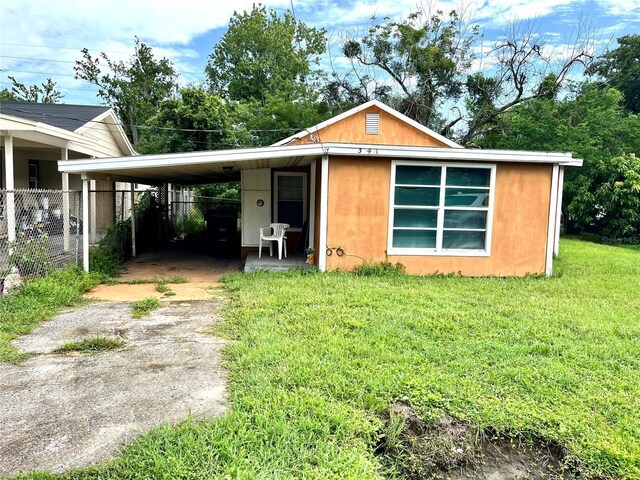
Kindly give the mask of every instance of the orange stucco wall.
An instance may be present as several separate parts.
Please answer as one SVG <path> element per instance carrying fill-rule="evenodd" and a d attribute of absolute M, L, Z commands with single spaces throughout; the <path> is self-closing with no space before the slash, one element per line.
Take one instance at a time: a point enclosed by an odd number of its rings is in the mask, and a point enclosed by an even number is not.
<path fill-rule="evenodd" d="M 413 256 L 390 255 L 388 261 L 403 263 L 410 274 L 454 273 L 471 276 L 504 276 L 534 274 L 543 274 L 545 270 L 546 246 L 552 171 L 552 165 L 503 163 L 497 165 L 491 257 Z M 387 159 L 376 159 L 366 160 L 342 157 L 329 157 L 329 182 L 327 247 L 343 247 L 346 254 L 359 256 L 369 261 L 381 261 L 386 259 L 390 190 L 391 161 Z M 335 254 L 327 258 L 327 268 L 347 270 L 362 262 L 359 258 L 344 256 L 338 258 Z"/>
<path fill-rule="evenodd" d="M 376 107 L 373 106 L 348 117 L 336 123 L 319 130 L 313 134 L 322 142 L 335 142 L 417 146 L 448 147 L 441 142 Z M 365 117 L 367 113 L 376 113 L 380 114 L 379 133 L 375 135 L 365 134 Z M 300 144 L 311 143 L 308 135 L 291 143 Z"/>

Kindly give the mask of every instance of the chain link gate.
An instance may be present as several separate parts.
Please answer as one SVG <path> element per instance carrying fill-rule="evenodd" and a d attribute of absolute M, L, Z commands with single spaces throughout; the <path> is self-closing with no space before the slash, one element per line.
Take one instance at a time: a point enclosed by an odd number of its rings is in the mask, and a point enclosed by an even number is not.
<path fill-rule="evenodd" d="M 82 207 L 82 192 L 74 191 L 18 189 L 20 190 L 0 190 L 0 278 L 4 278 L 15 267 L 22 276 L 31 277 L 45 274 L 54 268 L 70 265 L 82 265 L 82 237 L 83 225 L 81 217 Z"/>

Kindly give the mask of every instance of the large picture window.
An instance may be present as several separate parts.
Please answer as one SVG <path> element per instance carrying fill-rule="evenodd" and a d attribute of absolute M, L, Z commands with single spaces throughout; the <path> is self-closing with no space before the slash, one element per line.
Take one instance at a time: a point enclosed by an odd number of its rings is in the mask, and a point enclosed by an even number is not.
<path fill-rule="evenodd" d="M 495 165 L 413 162 L 394 161 L 392 165 L 391 199 L 388 253 L 393 254 L 471 255 L 484 256 L 489 255 L 495 175 Z"/>

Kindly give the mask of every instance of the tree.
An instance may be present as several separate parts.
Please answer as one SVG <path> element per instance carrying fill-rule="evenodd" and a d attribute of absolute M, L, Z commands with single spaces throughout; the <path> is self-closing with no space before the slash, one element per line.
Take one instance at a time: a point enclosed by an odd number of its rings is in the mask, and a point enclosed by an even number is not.
<path fill-rule="evenodd" d="M 141 133 L 141 140 L 139 146 L 140 153 L 159 153 L 184 152 L 230 148 L 237 145 L 233 130 L 230 112 L 224 102 L 216 95 L 208 93 L 201 89 L 191 87 L 180 90 L 179 98 L 165 100 L 159 104 L 157 113 L 149 119 L 147 124 Z"/>
<path fill-rule="evenodd" d="M 567 231 L 575 233 L 591 230 L 607 236 L 622 237 L 640 235 L 640 185 L 639 180 L 640 167 L 638 157 L 640 153 L 640 117 L 624 110 L 622 94 L 612 88 L 601 88 L 592 82 L 581 85 L 568 97 L 559 100 L 552 96 L 532 98 L 518 105 L 501 116 L 491 134 L 479 139 L 478 144 L 488 148 L 558 151 L 571 151 L 575 157 L 584 159 L 583 168 L 570 168 L 566 170 L 563 209 Z"/>
<path fill-rule="evenodd" d="M 94 58 L 86 48 L 82 50 L 83 58 L 75 63 L 75 78 L 86 80 L 98 87 L 98 95 L 108 105 L 112 106 L 123 123 L 125 130 L 135 145 L 140 141 L 139 127 L 155 114 L 161 102 L 172 97 L 177 88 L 177 74 L 171 62 L 165 58 L 157 60 L 154 56 L 151 48 L 135 37 L 134 54 L 127 62 L 112 60 L 103 52 Z"/>
<path fill-rule="evenodd" d="M 636 34 L 624 36 L 618 39 L 618 47 L 610 51 L 604 53 L 591 67 L 590 72 L 600 75 L 608 84 L 623 93 L 626 108 L 632 112 L 636 113 L 640 113 L 640 35 Z"/>
<path fill-rule="evenodd" d="M 455 9 L 447 14 L 440 10 L 432 15 L 419 8 L 401 23 L 391 22 L 386 16 L 382 22 L 373 26 L 361 40 L 349 39 L 344 42 L 342 50 L 345 57 L 355 61 L 357 65 L 379 69 L 385 72 L 400 92 L 395 102 L 397 109 L 422 124 L 433 127 L 437 109 L 445 101 L 458 99 L 463 92 L 464 74 L 469 68 L 474 57 L 471 48 L 478 34 L 478 26 L 467 28 Z M 390 97 L 392 88 L 387 84 L 379 84 L 370 73 L 356 74 L 352 77 L 357 77 L 361 100 L 368 99 L 367 89 L 371 90 L 375 98 Z M 355 87 L 334 73 L 334 81 L 344 89 L 351 90 Z M 375 85 L 372 89 L 368 85 L 372 80 Z"/>
<path fill-rule="evenodd" d="M 281 17 L 273 10 L 267 11 L 265 6 L 255 5 L 250 12 L 235 13 L 231 19 L 228 30 L 215 47 L 205 70 L 211 91 L 231 100 L 265 102 L 268 95 L 279 94 L 291 101 L 305 98 L 313 92 L 309 87 L 313 82 L 317 72 L 312 69 L 312 65 L 319 65 L 319 57 L 325 50 L 325 30 L 311 27 L 302 22 L 297 21 L 289 10 Z"/>
<path fill-rule="evenodd" d="M 11 90 L 5 88 L 0 91 L 0 100 L 42 103 L 57 103 L 63 98 L 63 94 L 56 88 L 56 83 L 49 78 L 46 82 L 39 85 L 36 84 L 28 86 L 23 83 L 19 82 L 12 76 L 7 76 L 13 83 Z"/>
<path fill-rule="evenodd" d="M 572 72 L 589 64 L 593 48 L 590 32 L 578 24 L 574 41 L 569 43 L 561 56 L 555 48 L 549 48 L 532 23 L 514 21 L 508 24 L 504 33 L 489 52 L 477 59 L 473 51 L 482 52 L 482 46 L 476 43 L 481 37 L 477 26 L 466 27 L 463 16 L 456 11 L 429 13 L 421 8 L 399 24 L 386 19 L 372 27 L 367 35 L 360 40 L 349 39 L 342 45 L 345 57 L 355 60 L 349 86 L 334 73 L 334 79 L 345 89 L 356 89 L 364 94 L 363 86 L 374 77 L 365 71 L 357 72 L 362 68 L 373 68 L 385 73 L 387 88 L 383 90 L 369 89 L 387 96 L 397 109 L 417 121 L 448 135 L 455 134 L 462 145 L 473 145 L 476 140 L 490 134 L 501 116 L 516 106 L 532 99 L 553 95 L 564 85 Z M 474 60 L 485 61 L 489 67 L 477 72 L 470 72 Z M 445 111 L 456 112 L 452 119 Z M 355 97 L 351 91 L 347 97 Z"/>

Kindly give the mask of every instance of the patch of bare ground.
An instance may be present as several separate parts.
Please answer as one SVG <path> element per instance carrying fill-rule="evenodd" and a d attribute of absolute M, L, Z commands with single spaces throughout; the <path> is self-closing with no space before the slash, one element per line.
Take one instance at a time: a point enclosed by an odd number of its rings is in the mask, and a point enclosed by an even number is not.
<path fill-rule="evenodd" d="M 434 421 L 426 421 L 419 417 L 409 404 L 402 402 L 395 402 L 382 415 L 383 427 L 376 451 L 392 476 L 414 480 L 431 479 L 475 480 L 552 479 L 565 479 L 576 478 L 566 464 L 561 449 L 555 446 L 538 444 L 516 437 L 511 437 L 480 429 L 448 416 L 442 417 Z"/>

